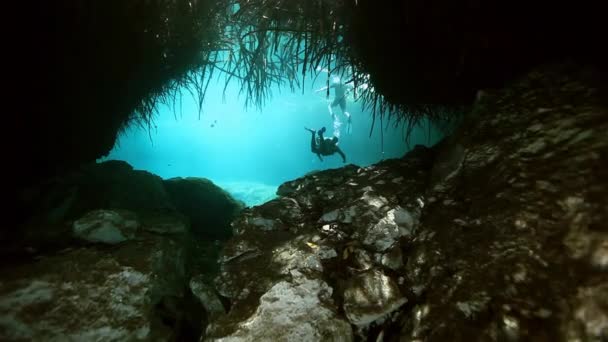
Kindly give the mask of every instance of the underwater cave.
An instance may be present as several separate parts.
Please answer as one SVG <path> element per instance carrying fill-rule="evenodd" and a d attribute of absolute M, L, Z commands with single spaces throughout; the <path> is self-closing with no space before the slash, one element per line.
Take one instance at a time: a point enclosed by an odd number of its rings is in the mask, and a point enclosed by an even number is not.
<path fill-rule="evenodd" d="M 277 0 L 63 0 L 20 3 L 7 32 L 9 91 L 5 138 L 8 218 L 0 233 L 0 340 L 173 341 L 604 341 L 608 337 L 608 84 L 602 4 L 589 1 L 574 4 L 465 1 Z"/>

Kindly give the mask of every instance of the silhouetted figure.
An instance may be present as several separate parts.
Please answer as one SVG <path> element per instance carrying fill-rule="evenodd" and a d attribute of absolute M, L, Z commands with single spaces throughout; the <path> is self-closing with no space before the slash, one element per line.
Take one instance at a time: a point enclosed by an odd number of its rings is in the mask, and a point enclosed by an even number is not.
<path fill-rule="evenodd" d="M 324 138 L 323 134 L 324 134 L 326 130 L 324 126 L 317 132 L 313 130 L 305 127 L 305 129 L 311 132 L 311 151 L 316 154 L 321 161 L 323 161 L 322 156 L 328 156 L 337 153 L 342 157 L 344 163 L 346 162 L 346 158 L 344 153 L 338 146 L 338 137 L 334 136 L 331 138 Z M 318 137 L 315 136 L 315 133 L 317 133 Z"/>

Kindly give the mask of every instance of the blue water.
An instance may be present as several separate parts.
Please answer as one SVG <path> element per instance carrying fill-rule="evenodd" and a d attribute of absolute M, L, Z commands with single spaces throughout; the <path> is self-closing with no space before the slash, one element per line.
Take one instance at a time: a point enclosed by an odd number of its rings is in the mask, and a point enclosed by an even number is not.
<path fill-rule="evenodd" d="M 315 83 L 308 79 L 305 87 L 293 93 L 287 89 L 274 88 L 272 97 L 262 109 L 244 108 L 244 97 L 239 95 L 239 83 L 230 83 L 223 97 L 224 83 L 220 80 L 211 82 L 204 103 L 200 120 L 197 106 L 190 94 L 184 91 L 181 101 L 177 101 L 175 106 L 160 106 L 152 130 L 132 127 L 119 137 L 112 151 L 103 160 L 117 159 L 126 161 L 136 169 L 147 170 L 164 178 L 181 177 L 206 177 L 221 186 L 248 205 L 257 205 L 274 197 L 277 187 L 282 183 L 302 176 L 311 171 L 344 166 L 339 155 L 327 156 L 321 162 L 310 150 L 311 135 L 304 127 L 317 129 L 323 126 L 327 128 L 326 136 L 331 136 L 334 125 L 327 106 L 334 93 L 327 99 L 324 91 L 316 94 L 313 90 L 324 87 L 326 78 L 320 76 Z M 372 120 L 370 113 L 362 111 L 360 104 L 349 98 L 346 110 L 352 114 L 352 133 L 346 134 L 345 118 L 338 106 L 334 110 L 343 124 L 339 133 L 340 138 L 339 145 L 347 157 L 347 163 L 366 166 L 387 158 L 399 158 L 407 152 L 408 147 L 404 140 L 402 129 L 394 129 L 392 123 L 384 131 L 384 144 L 381 143 L 379 122 L 369 137 Z M 427 128 L 423 127 L 412 134 L 409 146 L 434 144 L 441 137 L 433 132 L 429 138 Z"/>

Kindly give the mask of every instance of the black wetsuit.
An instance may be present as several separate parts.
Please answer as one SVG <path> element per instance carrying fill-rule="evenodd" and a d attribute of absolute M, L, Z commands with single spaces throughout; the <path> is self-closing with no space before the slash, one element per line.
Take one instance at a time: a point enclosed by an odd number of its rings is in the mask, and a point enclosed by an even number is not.
<path fill-rule="evenodd" d="M 341 156 L 344 162 L 346 162 L 346 157 L 342 150 L 339 148 L 334 140 L 330 138 L 324 138 L 323 134 L 325 129 L 322 129 L 317 132 L 318 136 L 318 139 L 316 139 L 314 131 L 309 129 L 311 133 L 311 151 L 316 154 L 321 161 L 323 160 L 321 156 L 328 156 L 337 153 Z"/>

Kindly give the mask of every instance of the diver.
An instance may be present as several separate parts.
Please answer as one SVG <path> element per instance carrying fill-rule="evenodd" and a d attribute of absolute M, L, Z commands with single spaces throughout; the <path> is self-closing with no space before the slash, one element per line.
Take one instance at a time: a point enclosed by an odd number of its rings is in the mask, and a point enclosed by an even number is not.
<path fill-rule="evenodd" d="M 352 129 L 351 124 L 351 115 L 346 109 L 346 101 L 348 92 L 352 86 L 346 85 L 341 81 L 340 77 L 334 76 L 330 85 L 321 88 L 316 90 L 315 92 L 318 92 L 326 90 L 329 88 L 334 88 L 334 98 L 328 106 L 329 112 L 334 122 L 334 128 L 335 130 L 334 135 L 339 136 L 339 131 L 340 121 L 336 116 L 333 109 L 334 107 L 339 106 L 343 114 L 347 119 L 347 133 L 351 133 Z"/>
<path fill-rule="evenodd" d="M 305 127 L 305 129 L 311 132 L 311 151 L 317 155 L 320 161 L 324 159 L 320 156 L 328 156 L 337 153 L 342 157 L 343 163 L 346 163 L 346 157 L 342 150 L 338 146 L 338 137 L 334 136 L 331 138 L 324 138 L 323 134 L 324 134 L 326 130 L 324 126 L 317 132 L 313 130 Z M 318 135 L 318 137 L 314 137 L 316 132 Z"/>

